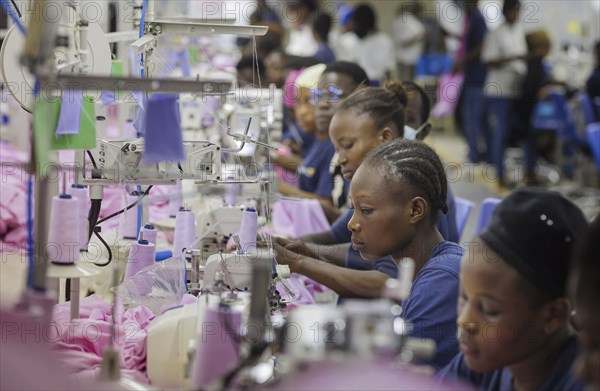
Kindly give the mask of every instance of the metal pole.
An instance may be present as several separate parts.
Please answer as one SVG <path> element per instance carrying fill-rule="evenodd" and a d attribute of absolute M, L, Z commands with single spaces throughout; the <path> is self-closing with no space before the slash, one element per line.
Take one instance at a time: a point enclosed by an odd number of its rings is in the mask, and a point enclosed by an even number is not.
<path fill-rule="evenodd" d="M 39 180 L 35 185 L 34 193 L 35 197 L 35 242 L 36 253 L 34 268 L 33 286 L 35 290 L 40 291 L 46 290 L 46 269 L 48 260 L 47 249 L 48 244 L 47 242 L 49 226 L 52 192 L 51 185 L 47 176 L 38 176 Z"/>
<path fill-rule="evenodd" d="M 70 286 L 70 316 L 71 320 L 79 318 L 79 313 L 80 291 L 80 278 L 72 278 Z"/>

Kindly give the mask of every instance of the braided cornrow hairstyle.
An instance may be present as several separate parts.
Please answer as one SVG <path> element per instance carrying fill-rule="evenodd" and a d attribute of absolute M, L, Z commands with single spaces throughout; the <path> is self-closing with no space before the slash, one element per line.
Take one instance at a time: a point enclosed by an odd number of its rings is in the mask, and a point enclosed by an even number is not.
<path fill-rule="evenodd" d="M 444 167 L 437 153 L 430 147 L 421 141 L 399 139 L 392 142 L 383 144 L 369 153 L 362 163 L 377 169 L 383 176 L 385 180 L 397 188 L 401 186 L 409 186 L 413 197 L 422 196 L 427 202 L 431 210 L 430 215 L 434 224 L 438 216 L 438 210 L 446 214 L 448 210 L 447 201 L 447 180 Z"/>
<path fill-rule="evenodd" d="M 391 125 L 396 133 L 395 137 L 403 137 L 405 121 L 404 113 L 408 99 L 406 92 L 401 82 L 395 81 L 387 82 L 385 87 L 370 87 L 361 89 L 355 92 L 342 102 L 336 112 L 347 111 L 351 111 L 357 115 L 368 114 L 374 122 L 375 129 L 381 129 L 386 126 Z"/>

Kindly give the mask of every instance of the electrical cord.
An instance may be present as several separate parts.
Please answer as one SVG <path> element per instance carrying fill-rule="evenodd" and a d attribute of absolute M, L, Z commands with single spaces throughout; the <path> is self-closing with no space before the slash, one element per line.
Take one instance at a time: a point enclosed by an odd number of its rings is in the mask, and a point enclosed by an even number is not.
<path fill-rule="evenodd" d="M 21 12 L 14 0 L 11 0 L 11 2 L 17 13 L 20 19 L 22 16 Z"/>
<path fill-rule="evenodd" d="M 134 207 L 146 196 L 147 196 L 149 192 L 153 187 L 153 185 L 150 185 L 146 191 L 134 202 L 128 206 L 124 209 L 120 209 L 119 211 L 115 212 L 108 216 L 104 218 L 97 221 L 96 225 L 100 224 L 112 218 L 117 216 Z"/>
<path fill-rule="evenodd" d="M 109 245 L 108 244 L 99 233 L 98 231 L 100 230 L 96 229 L 95 228 L 94 233 L 96 236 L 106 248 L 108 253 L 108 258 L 107 262 L 103 263 L 93 263 L 97 266 L 102 267 L 108 266 L 111 263 L 112 259 L 112 252 Z"/>
<path fill-rule="evenodd" d="M 87 154 L 90 159 L 94 169 L 98 169 L 96 162 L 90 150 L 86 150 Z"/>
<path fill-rule="evenodd" d="M 93 234 L 98 221 L 101 209 L 102 199 L 92 199 L 90 209 L 88 215 L 89 229 L 88 236 L 88 240 L 91 239 L 92 234 Z"/>

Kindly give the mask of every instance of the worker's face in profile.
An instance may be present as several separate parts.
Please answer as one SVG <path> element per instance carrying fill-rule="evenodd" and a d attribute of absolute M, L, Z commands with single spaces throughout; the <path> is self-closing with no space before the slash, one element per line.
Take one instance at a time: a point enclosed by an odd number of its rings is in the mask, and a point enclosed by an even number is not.
<path fill-rule="evenodd" d="M 552 318 L 551 325 L 547 315 L 548 302 L 540 291 L 482 241 L 477 239 L 470 251 L 466 252 L 461 264 L 459 297 L 457 309 L 457 320 L 459 345 L 466 364 L 471 370 L 483 373 L 510 366 L 529 359 L 539 353 L 548 342 L 558 326 L 562 327 L 562 323 Z"/>
<path fill-rule="evenodd" d="M 351 110 L 337 111 L 331 122 L 329 134 L 338 155 L 337 163 L 341 166 L 343 178 L 347 180 L 351 180 L 367 154 L 372 150 L 381 144 L 392 140 L 392 132 L 390 128 L 377 129 L 373 120 L 368 113 L 357 114 Z"/>
<path fill-rule="evenodd" d="M 314 106 L 310 103 L 310 99 L 309 92 L 307 88 L 301 87 L 298 91 L 298 95 L 296 99 L 297 104 L 295 111 L 295 115 L 298 126 L 304 131 L 308 133 L 314 133 L 316 129 L 315 114 L 315 110 Z"/>
<path fill-rule="evenodd" d="M 283 53 L 276 51 L 277 52 L 270 53 L 264 60 L 267 83 L 268 84 L 274 83 L 278 88 L 282 88 L 284 84 L 286 76 L 285 71 L 285 63 L 286 59 Z"/>
<path fill-rule="evenodd" d="M 351 78 L 347 75 L 334 72 L 330 72 L 322 75 L 318 84 L 318 92 L 313 92 L 312 101 L 316 108 L 316 124 L 318 132 L 328 132 L 331 121 L 336 109 L 339 107 L 343 100 L 353 93 L 356 88 L 355 84 Z"/>
<path fill-rule="evenodd" d="M 378 169 L 369 165 L 364 165 L 359 168 L 351 182 L 350 193 L 353 210 L 353 215 L 348 224 L 348 228 L 352 233 L 352 245 L 354 250 L 359 251 L 362 259 L 374 261 L 390 255 L 396 260 L 402 252 L 402 250 L 410 240 L 411 230 L 409 221 L 411 198 L 408 192 L 400 194 L 395 190 L 394 186 L 389 183 Z"/>
<path fill-rule="evenodd" d="M 427 137 L 431 130 L 431 124 L 427 123 L 428 118 L 423 118 L 422 111 L 422 101 L 419 93 L 411 89 L 406 90 L 408 99 L 405 111 L 405 125 L 409 126 L 415 130 L 419 130 L 415 138 L 419 140 L 423 140 Z"/>

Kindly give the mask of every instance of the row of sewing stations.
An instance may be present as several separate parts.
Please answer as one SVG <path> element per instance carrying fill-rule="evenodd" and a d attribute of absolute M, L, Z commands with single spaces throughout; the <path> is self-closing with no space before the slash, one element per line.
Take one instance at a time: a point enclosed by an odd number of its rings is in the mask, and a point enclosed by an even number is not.
<path fill-rule="evenodd" d="M 181 67 L 182 48 L 193 43 L 219 56 L 220 34 L 255 36 L 266 34 L 266 27 L 213 24 L 155 19 L 153 0 L 146 2 L 139 32 L 105 34 L 96 24 L 83 21 L 75 5 L 64 5 L 59 22 L 33 22 L 48 3 L 40 1 L 7 33 L 2 50 L 3 79 L 16 89 L 8 89 L 7 104 L 18 104 L 33 115 L 32 164 L 19 165 L 10 173 L 27 178 L 28 248 L 5 255 L 2 262 L 28 262 L 26 283 L 15 307 L 2 310 L 2 382 L 8 387 L 34 389 L 315 389 L 367 389 L 372 386 L 434 389 L 432 379 L 412 369 L 411 360 L 431 354 L 434 349 L 427 341 L 411 341 L 400 314 L 407 283 L 399 280 L 390 287 L 390 298 L 366 303 L 350 301 L 338 306 L 336 293 L 278 264 L 271 243 L 272 235 L 307 234 L 326 227 L 327 221 L 317 203 L 277 196 L 269 150 L 276 148 L 281 135 L 281 91 L 270 86 L 260 89 L 236 89 L 235 75 L 203 61 Z M 130 61 L 111 60 L 110 43 L 128 48 Z M 310 221 L 301 233 L 290 231 L 294 215 Z M 197 34 L 183 39 L 180 34 L 193 31 Z M 185 81 L 181 76 L 197 75 Z"/>

